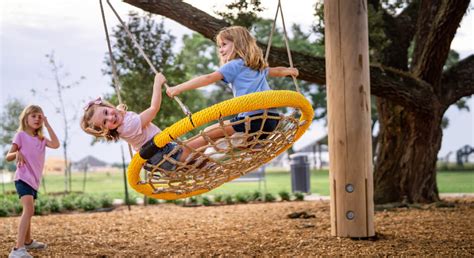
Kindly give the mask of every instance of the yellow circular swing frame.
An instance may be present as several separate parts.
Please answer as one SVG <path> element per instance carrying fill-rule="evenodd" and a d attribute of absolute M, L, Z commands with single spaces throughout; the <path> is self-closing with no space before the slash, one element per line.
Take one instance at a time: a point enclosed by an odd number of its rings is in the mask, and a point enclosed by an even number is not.
<path fill-rule="evenodd" d="M 298 140 L 310 125 L 314 115 L 314 112 L 310 103 L 303 95 L 297 92 L 284 90 L 273 90 L 262 92 L 254 93 L 230 99 L 204 109 L 192 115 L 193 124 L 188 117 L 182 119 L 155 136 L 153 140 L 156 146 L 161 147 L 194 129 L 198 127 L 227 116 L 254 110 L 287 107 L 295 108 L 301 110 L 300 124 L 297 128 L 293 142 L 285 146 L 279 150 L 273 155 L 264 161 L 266 163 L 289 148 L 297 138 Z M 136 191 L 150 197 L 158 199 L 171 200 L 188 197 L 201 194 L 209 191 L 219 186 L 219 185 L 212 188 L 200 189 L 191 192 L 179 194 L 170 192 L 160 193 L 154 193 L 153 187 L 149 184 L 142 184 L 140 180 L 140 172 L 146 160 L 136 153 L 133 157 L 128 167 L 128 182 Z M 222 183 L 229 182 L 239 176 L 235 176 Z"/>

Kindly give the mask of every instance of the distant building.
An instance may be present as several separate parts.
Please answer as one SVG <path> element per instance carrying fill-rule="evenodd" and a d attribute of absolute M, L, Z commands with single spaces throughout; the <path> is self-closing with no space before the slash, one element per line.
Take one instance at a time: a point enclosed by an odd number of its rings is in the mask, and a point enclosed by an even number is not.
<path fill-rule="evenodd" d="M 89 155 L 78 161 L 73 163 L 72 166 L 72 171 L 81 171 L 79 172 L 86 171 L 102 171 L 108 169 L 110 169 L 110 165 L 107 163 L 94 157 L 94 156 Z"/>
<path fill-rule="evenodd" d="M 308 161 L 311 167 L 318 169 L 325 168 L 329 166 L 329 157 L 327 143 L 328 145 L 328 137 L 327 135 L 323 137 L 312 141 L 302 147 L 298 148 L 292 148 L 297 153 L 306 155 L 308 157 Z M 271 161 L 268 165 L 270 167 L 290 169 L 290 160 L 288 157 L 288 153 L 284 152 Z"/>
<path fill-rule="evenodd" d="M 313 168 L 321 169 L 322 168 L 327 168 L 329 165 L 328 141 L 328 135 L 315 140 L 304 146 L 298 149 L 295 149 L 295 153 L 305 153 L 308 157 L 308 161 Z"/>
<path fill-rule="evenodd" d="M 46 157 L 44 168 L 44 173 L 62 173 L 65 171 L 65 167 L 66 165 L 64 159 L 59 157 L 48 157 L 47 159 Z"/>

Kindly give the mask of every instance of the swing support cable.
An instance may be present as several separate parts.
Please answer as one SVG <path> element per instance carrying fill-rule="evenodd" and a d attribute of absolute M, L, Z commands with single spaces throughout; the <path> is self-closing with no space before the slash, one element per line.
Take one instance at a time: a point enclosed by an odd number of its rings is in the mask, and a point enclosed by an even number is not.
<path fill-rule="evenodd" d="M 134 35 L 130 31 L 127 26 L 121 18 L 109 0 L 107 0 L 107 3 L 125 30 L 129 37 L 134 43 L 137 48 L 152 70 L 156 74 L 160 73 L 152 63 L 149 58 L 146 54 Z M 183 104 L 179 98 L 175 96 L 173 98 L 179 105 L 184 114 L 189 118 L 192 124 L 193 124 L 192 118 L 192 114 L 189 110 L 187 106 Z M 113 60 L 113 58 L 110 44 L 110 40 L 108 35 L 108 31 L 106 27 L 105 17 L 103 9 L 102 0 L 100 0 L 101 11 L 102 13 L 102 18 L 104 22 L 105 29 L 107 42 L 110 56 L 111 60 Z M 113 73 L 116 81 L 118 81 L 118 77 L 115 69 L 113 67 Z M 168 89 L 169 87 L 165 82 L 164 86 Z M 119 83 L 115 85 L 120 85 Z"/>
<path fill-rule="evenodd" d="M 278 19 L 278 13 L 280 13 L 284 34 L 284 39 L 288 57 L 290 66 L 292 68 L 294 68 L 291 52 L 289 44 L 285 22 L 282 8 L 280 0 L 278 0 L 277 8 L 274 19 L 272 24 L 272 28 L 270 33 L 266 51 L 265 56 L 265 60 L 268 61 L 269 54 L 271 47 L 273 35 L 275 31 L 277 19 Z M 300 89 L 295 76 L 292 76 L 293 82 L 298 93 L 301 93 Z"/>

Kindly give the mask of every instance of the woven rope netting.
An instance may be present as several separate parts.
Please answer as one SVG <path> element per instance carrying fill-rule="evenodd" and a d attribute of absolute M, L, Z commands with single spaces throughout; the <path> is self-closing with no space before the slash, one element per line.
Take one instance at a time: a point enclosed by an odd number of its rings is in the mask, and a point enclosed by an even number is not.
<path fill-rule="evenodd" d="M 226 136 L 217 140 L 210 139 L 206 134 L 212 131 L 204 132 L 204 131 L 185 141 L 175 141 L 179 144 L 157 164 L 147 174 L 148 180 L 141 180 L 138 184 L 149 184 L 153 189 L 153 194 L 172 193 L 179 195 L 186 194 L 203 189 L 210 190 L 219 186 L 224 183 L 249 172 L 261 166 L 270 158 L 274 158 L 276 153 L 287 146 L 293 144 L 296 132 L 299 127 L 300 110 L 295 110 L 288 116 L 281 115 L 277 116 L 265 112 L 261 115 L 251 117 L 225 125 L 222 118 L 219 122 L 219 126 L 213 129 L 225 132 L 224 127 L 239 124 L 244 124 L 246 132 Z M 189 148 L 192 152 L 184 162 L 175 161 L 172 157 L 181 148 Z M 192 149 L 186 145 L 187 142 L 201 136 L 209 143 L 196 149 Z M 278 126 L 271 132 L 262 131 L 264 124 L 267 119 L 278 120 Z M 249 133 L 251 120 L 262 119 L 261 128 L 257 132 Z M 165 170 L 159 167 L 166 161 L 177 165 L 176 170 L 170 171 Z"/>
<path fill-rule="evenodd" d="M 307 130 L 314 114 L 310 103 L 300 94 L 293 91 L 265 91 L 234 98 L 220 103 L 195 113 L 192 117 L 193 123 L 187 118 L 182 119 L 155 136 L 153 140 L 156 146 L 161 148 L 170 142 L 175 141 L 178 145 L 148 172 L 142 169 L 146 161 L 138 153 L 133 157 L 128 170 L 129 183 L 135 190 L 148 196 L 160 199 L 175 199 L 188 197 L 206 192 L 255 169 L 274 158 L 287 149 Z M 224 127 L 243 123 L 244 132 L 227 135 L 218 139 L 212 139 L 207 135 L 213 131 L 194 132 L 202 126 L 206 126 L 217 121 L 218 126 L 214 126 L 212 130 L 226 131 Z M 243 119 L 232 123 L 224 122 L 239 113 L 246 112 L 260 109 L 263 113 L 253 116 L 247 116 Z M 207 144 L 196 149 L 189 147 L 187 143 L 198 137 L 203 137 Z M 182 161 L 178 161 L 171 157 L 181 149 L 188 148 L 190 154 Z M 273 131 L 265 131 L 263 127 L 267 120 L 275 120 L 279 122 Z M 251 121 L 262 119 L 259 130 L 250 131 Z M 176 165 L 176 169 L 168 171 L 160 167 L 165 161 Z M 194 136 L 187 139 L 180 139 L 189 134 Z"/>

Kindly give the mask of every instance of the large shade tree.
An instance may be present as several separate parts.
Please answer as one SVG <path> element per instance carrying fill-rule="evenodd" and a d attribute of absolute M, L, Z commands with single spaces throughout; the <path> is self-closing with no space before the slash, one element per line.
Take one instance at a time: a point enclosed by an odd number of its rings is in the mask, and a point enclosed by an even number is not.
<path fill-rule="evenodd" d="M 471 55 L 446 69 L 445 65 L 450 51 L 450 46 L 461 21 L 469 6 L 469 0 L 411 1 L 399 12 L 393 14 L 383 7 L 386 1 L 368 0 L 369 11 L 380 12 L 381 21 L 379 28 L 386 38 L 384 49 L 380 54 L 379 63 L 370 67 L 371 93 L 378 98 L 378 111 L 380 122 L 380 132 L 374 176 L 375 184 L 375 202 L 380 203 L 393 202 L 405 200 L 409 202 L 431 202 L 439 200 L 439 196 L 436 183 L 436 160 L 441 145 L 443 116 L 447 109 L 465 97 L 474 94 L 474 55 Z M 125 2 L 149 12 L 170 18 L 210 39 L 214 38 L 219 29 L 230 25 L 224 19 L 220 19 L 179 0 L 170 1 L 162 0 L 149 1 L 133 0 L 125 0 Z M 300 70 L 300 79 L 320 84 L 326 84 L 324 57 L 293 51 L 292 55 L 295 66 Z M 286 51 L 280 48 L 273 48 L 269 58 L 270 66 L 288 66 Z M 266 47 L 264 43 L 260 43 L 262 49 Z M 409 55 L 412 48 L 414 53 Z"/>

